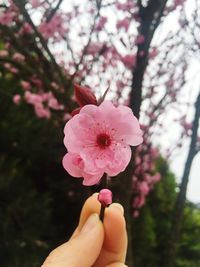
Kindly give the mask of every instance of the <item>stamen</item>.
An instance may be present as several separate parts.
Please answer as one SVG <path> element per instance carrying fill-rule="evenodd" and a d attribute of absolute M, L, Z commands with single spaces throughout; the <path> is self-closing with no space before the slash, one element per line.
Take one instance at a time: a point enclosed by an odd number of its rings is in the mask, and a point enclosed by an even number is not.
<path fill-rule="evenodd" d="M 96 139 L 97 144 L 101 149 L 105 149 L 106 147 L 110 146 L 111 142 L 111 139 L 109 135 L 105 133 L 102 133 L 97 136 L 97 141 Z"/>

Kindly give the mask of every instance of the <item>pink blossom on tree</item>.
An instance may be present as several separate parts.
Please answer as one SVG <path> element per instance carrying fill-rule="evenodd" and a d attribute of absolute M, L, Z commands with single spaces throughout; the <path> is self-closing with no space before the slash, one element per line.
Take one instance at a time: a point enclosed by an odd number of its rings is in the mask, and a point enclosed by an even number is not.
<path fill-rule="evenodd" d="M 141 35 L 137 36 L 137 37 L 135 41 L 136 44 L 140 44 L 144 43 L 145 39 L 146 38 L 142 35 Z"/>
<path fill-rule="evenodd" d="M 101 17 L 100 17 L 98 22 L 95 28 L 96 31 L 101 31 L 106 23 L 107 21 L 107 17 L 103 16 Z"/>
<path fill-rule="evenodd" d="M 0 24 L 7 25 L 12 23 L 16 15 L 11 9 L 9 9 L 5 12 L 0 14 Z"/>
<path fill-rule="evenodd" d="M 125 31 L 128 31 L 130 23 L 130 19 L 128 18 L 124 18 L 124 19 L 117 21 L 116 28 L 119 30 L 124 28 Z"/>
<path fill-rule="evenodd" d="M 125 66 L 129 69 L 132 69 L 136 64 L 136 56 L 134 55 L 129 54 L 121 58 L 121 60 Z"/>
<path fill-rule="evenodd" d="M 0 53 L 0 57 L 7 57 L 8 55 L 8 51 L 4 50 L 1 50 Z"/>
<path fill-rule="evenodd" d="M 19 104 L 21 100 L 21 96 L 18 94 L 17 94 L 13 96 L 13 101 L 16 105 L 20 105 Z"/>
<path fill-rule="evenodd" d="M 21 85 L 24 90 L 29 90 L 31 87 L 30 83 L 26 81 L 21 81 Z"/>
<path fill-rule="evenodd" d="M 14 59 L 12 60 L 20 61 L 24 61 L 25 59 L 24 55 L 23 55 L 19 53 L 14 53 L 12 57 Z"/>

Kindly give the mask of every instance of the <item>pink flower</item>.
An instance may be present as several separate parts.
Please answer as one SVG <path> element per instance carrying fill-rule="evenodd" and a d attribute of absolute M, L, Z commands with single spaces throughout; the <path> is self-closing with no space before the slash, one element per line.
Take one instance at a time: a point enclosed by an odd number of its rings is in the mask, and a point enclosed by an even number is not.
<path fill-rule="evenodd" d="M 133 214 L 134 219 L 135 218 L 138 218 L 139 216 L 139 211 L 137 210 L 135 210 Z"/>
<path fill-rule="evenodd" d="M 13 96 L 13 101 L 16 105 L 20 105 L 19 104 L 21 100 L 21 96 L 18 94 L 17 94 Z"/>
<path fill-rule="evenodd" d="M 34 109 L 36 114 L 38 118 L 44 118 L 49 119 L 51 116 L 51 114 L 48 108 L 45 108 L 42 104 L 38 104 L 34 106 Z"/>
<path fill-rule="evenodd" d="M 112 202 L 112 192 L 108 189 L 102 189 L 99 193 L 98 198 L 99 202 L 104 206 L 107 206 L 111 204 Z"/>
<path fill-rule="evenodd" d="M 41 5 L 41 1 L 39 0 L 31 0 L 30 3 L 34 9 L 35 8 L 36 8 L 40 6 Z"/>
<path fill-rule="evenodd" d="M 152 59 L 154 59 L 158 54 L 158 49 L 155 47 L 153 47 L 150 52 L 149 54 L 149 58 Z"/>
<path fill-rule="evenodd" d="M 69 152 L 63 157 L 63 166 L 69 173 L 71 175 L 75 177 L 84 177 L 83 185 L 93 185 L 99 182 L 100 178 L 106 173 L 110 176 L 115 176 L 126 169 L 131 157 L 131 152 L 130 145 L 135 146 L 141 144 L 143 140 L 138 121 L 129 107 L 121 106 L 116 107 L 109 101 L 105 101 L 99 106 L 91 105 L 87 105 L 82 108 L 79 114 L 76 115 L 66 123 L 64 130 L 65 135 L 64 139 L 64 143 Z"/>
<path fill-rule="evenodd" d="M 52 37 L 54 38 L 58 38 L 58 41 L 60 37 L 64 36 L 67 31 L 68 33 L 68 29 L 67 29 L 64 24 L 64 20 L 60 14 L 55 14 L 52 19 L 48 22 L 45 21 L 40 24 L 39 27 L 39 31 L 41 32 L 45 39 L 48 39 Z"/>
<path fill-rule="evenodd" d="M 3 11 L 0 15 L 0 24 L 4 25 L 8 25 L 12 23 L 16 15 L 13 11 L 8 9 L 8 10 L 3 13 Z"/>
<path fill-rule="evenodd" d="M 98 23 L 95 28 L 96 31 L 101 31 L 103 28 L 107 21 L 107 17 L 103 16 L 101 18 L 100 16 Z"/>
<path fill-rule="evenodd" d="M 98 42 L 91 42 L 89 46 L 87 47 L 86 54 L 89 54 L 94 55 L 98 53 L 99 53 L 103 46 L 103 44 Z"/>
<path fill-rule="evenodd" d="M 133 206 L 135 208 L 141 208 L 145 203 L 145 196 L 141 195 L 142 196 L 138 196 L 134 199 Z"/>
<path fill-rule="evenodd" d="M 143 195 L 147 195 L 149 193 L 150 189 L 146 181 L 143 181 L 139 183 L 139 189 L 141 194 Z"/>
<path fill-rule="evenodd" d="M 136 38 L 135 42 L 137 45 L 140 44 L 144 43 L 145 39 L 146 38 L 142 35 L 138 35 Z"/>
<path fill-rule="evenodd" d="M 130 19 L 128 18 L 124 18 L 124 19 L 117 21 L 116 26 L 117 30 L 121 30 L 119 29 L 124 28 L 125 31 L 128 31 L 130 24 Z"/>
<path fill-rule="evenodd" d="M 21 81 L 21 85 L 24 90 L 29 90 L 31 87 L 30 83 L 26 81 Z"/>
<path fill-rule="evenodd" d="M 0 57 L 7 57 L 8 55 L 8 51 L 4 50 L 1 50 L 0 53 Z"/>
<path fill-rule="evenodd" d="M 25 91 L 24 97 L 26 102 L 33 105 L 34 107 L 35 112 L 37 116 L 37 117 L 41 118 L 45 118 L 49 119 L 51 117 L 51 113 L 48 107 L 45 107 L 43 104 L 43 97 L 42 95 L 38 95 L 30 92 L 29 91 Z"/>
<path fill-rule="evenodd" d="M 136 63 L 136 56 L 134 55 L 129 54 L 121 58 L 121 60 L 126 67 L 130 69 L 133 69 L 131 68 L 135 67 Z"/>
<path fill-rule="evenodd" d="M 31 26 L 30 27 L 30 23 L 29 25 L 26 21 L 22 26 L 22 28 L 21 28 L 19 33 L 22 34 L 29 34 L 33 32 L 33 30 Z"/>
<path fill-rule="evenodd" d="M 129 12 L 133 9 L 135 8 L 135 4 L 131 1 L 128 1 L 124 3 L 121 3 L 117 1 L 116 5 L 117 9 L 124 11 L 128 11 Z"/>
<path fill-rule="evenodd" d="M 23 55 L 19 53 L 14 53 L 12 57 L 14 59 L 12 60 L 20 61 L 24 61 L 25 59 L 24 55 Z"/>

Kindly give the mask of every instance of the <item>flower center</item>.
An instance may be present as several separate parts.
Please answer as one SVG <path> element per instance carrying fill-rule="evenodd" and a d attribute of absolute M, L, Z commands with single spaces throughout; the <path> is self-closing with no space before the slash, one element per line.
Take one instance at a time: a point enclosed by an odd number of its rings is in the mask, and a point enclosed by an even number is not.
<path fill-rule="evenodd" d="M 103 134 L 99 134 L 97 137 L 97 144 L 101 149 L 105 149 L 107 147 L 111 144 L 111 139 L 109 135 L 105 133 L 101 133 Z"/>

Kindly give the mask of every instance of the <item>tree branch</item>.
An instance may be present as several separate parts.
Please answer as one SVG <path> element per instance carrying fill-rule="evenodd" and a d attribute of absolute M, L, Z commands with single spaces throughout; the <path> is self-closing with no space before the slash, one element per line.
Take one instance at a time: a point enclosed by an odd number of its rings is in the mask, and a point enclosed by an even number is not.
<path fill-rule="evenodd" d="M 27 22 L 28 22 L 34 31 L 36 35 L 39 39 L 42 46 L 46 52 L 50 59 L 54 68 L 58 75 L 60 79 L 61 84 L 65 87 L 64 88 L 66 87 L 66 80 L 60 68 L 50 50 L 46 42 L 43 37 L 37 29 L 27 11 L 25 8 L 24 3 L 18 0 L 13 0 L 13 1 L 20 10 L 22 13 Z"/>
<path fill-rule="evenodd" d="M 64 0 L 59 0 L 57 4 L 54 9 L 53 8 L 48 16 L 47 15 L 46 22 L 52 21 L 51 20 L 59 8 L 61 4 L 63 1 Z"/>
<path fill-rule="evenodd" d="M 145 71 L 148 64 L 148 57 L 150 45 L 154 34 L 160 22 L 162 15 L 163 17 L 163 12 L 167 2 L 167 0 L 157 0 L 153 1 L 149 1 L 149 3 L 147 7 L 146 8 L 142 7 L 139 12 L 141 19 L 141 24 L 139 34 L 144 36 L 145 39 L 143 44 L 139 44 L 138 46 L 137 57 L 137 63 L 136 67 L 133 71 L 132 87 L 131 90 L 130 105 L 136 117 L 139 118 L 140 111 L 140 107 L 142 102 L 142 84 L 144 76 Z M 141 58 L 141 52 L 145 53 L 144 54 Z M 158 14 L 155 19 L 155 13 L 159 13 Z M 155 21 L 154 23 L 152 22 Z"/>

